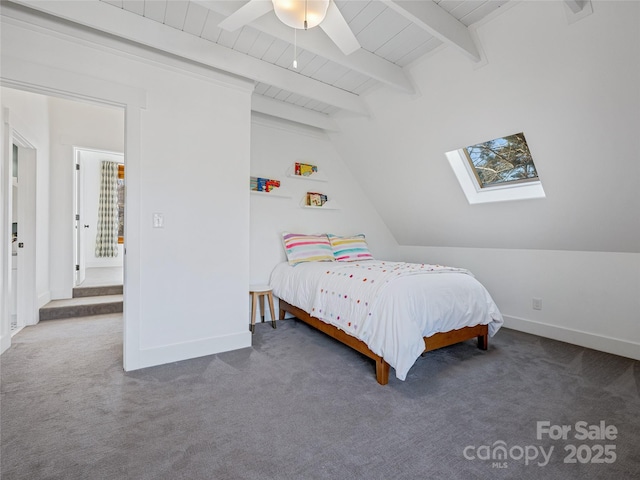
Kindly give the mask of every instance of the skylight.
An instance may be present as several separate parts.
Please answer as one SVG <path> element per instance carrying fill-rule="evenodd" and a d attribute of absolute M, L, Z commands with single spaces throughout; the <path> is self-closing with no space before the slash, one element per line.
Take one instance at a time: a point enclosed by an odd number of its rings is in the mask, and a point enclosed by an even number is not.
<path fill-rule="evenodd" d="M 523 132 L 505 137 L 502 137 L 482 143 L 466 147 L 463 150 L 478 183 L 481 188 L 486 188 L 491 186 L 539 180 L 538 175 L 525 138 Z"/>
<path fill-rule="evenodd" d="M 544 198 L 545 196 L 531 153 L 523 133 L 518 133 L 476 144 L 446 153 L 450 164 L 470 204 L 501 201 L 537 198 Z"/>

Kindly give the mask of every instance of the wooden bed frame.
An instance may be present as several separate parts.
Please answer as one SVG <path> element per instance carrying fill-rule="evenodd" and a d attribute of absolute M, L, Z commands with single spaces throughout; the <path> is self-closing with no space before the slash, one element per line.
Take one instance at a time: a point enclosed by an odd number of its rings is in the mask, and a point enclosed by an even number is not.
<path fill-rule="evenodd" d="M 303 310 L 279 298 L 279 319 L 283 320 L 287 312 L 324 333 L 374 360 L 376 367 L 376 378 L 379 384 L 384 385 L 388 384 L 390 366 L 382 357 L 372 352 L 365 343 L 330 324 L 310 315 Z M 437 333 L 429 337 L 424 337 L 425 347 L 424 353 L 477 337 L 478 347 L 485 351 L 488 347 L 488 325 L 477 325 L 441 333 Z"/>

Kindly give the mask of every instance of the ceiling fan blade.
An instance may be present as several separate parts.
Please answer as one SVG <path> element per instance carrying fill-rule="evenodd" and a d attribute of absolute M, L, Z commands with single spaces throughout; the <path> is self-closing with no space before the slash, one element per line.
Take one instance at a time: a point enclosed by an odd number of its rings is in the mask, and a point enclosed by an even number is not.
<path fill-rule="evenodd" d="M 242 27 L 273 10 L 273 4 L 271 0 L 250 0 L 220 23 L 218 26 L 223 29 L 229 31 L 234 31 Z"/>
<path fill-rule="evenodd" d="M 325 19 L 319 25 L 322 29 L 340 49 L 346 56 L 361 48 L 360 44 L 336 5 L 333 0 L 331 0 L 327 12 Z"/>

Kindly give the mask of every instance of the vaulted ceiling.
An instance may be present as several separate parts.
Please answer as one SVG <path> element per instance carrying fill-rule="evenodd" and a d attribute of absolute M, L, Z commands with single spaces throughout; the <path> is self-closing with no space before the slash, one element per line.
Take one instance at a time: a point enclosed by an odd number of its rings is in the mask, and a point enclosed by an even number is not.
<path fill-rule="evenodd" d="M 358 96 L 381 83 L 408 93 L 414 93 L 414 88 L 404 67 L 444 44 L 451 45 L 472 61 L 479 61 L 480 55 L 468 27 L 501 7 L 508 0 L 429 0 L 415 1 L 335 0 L 335 4 L 361 47 L 346 56 L 321 28 L 296 31 L 280 22 L 270 6 L 271 0 L 236 1 L 194 0 L 100 0 L 104 3 L 166 26 L 251 58 L 254 62 L 247 62 L 247 70 L 234 72 L 256 80 L 254 104 L 265 109 L 283 107 L 273 102 L 281 102 L 291 107 L 300 107 L 327 117 L 342 111 L 366 115 L 366 107 Z M 264 14 L 245 24 L 227 26 L 223 21 L 249 3 L 263 3 L 259 7 Z M 297 62 L 297 69 L 293 64 L 294 58 Z M 287 108 L 292 114 L 295 108 Z"/>
<path fill-rule="evenodd" d="M 367 107 L 360 95 L 381 84 L 411 95 L 414 91 L 408 68 L 413 62 L 443 46 L 456 49 L 471 62 L 481 61 L 480 46 L 470 26 L 495 13 L 510 0 L 332 0 L 330 7 L 336 10 L 357 42 L 355 51 L 344 53 L 334 42 L 323 25 L 307 30 L 296 30 L 283 24 L 274 14 L 271 0 L 100 0 L 67 1 L 14 0 L 13 2 L 104 32 L 205 65 L 253 80 L 256 85 L 251 107 L 257 111 L 327 129 L 336 128 L 331 117 L 343 113 L 367 115 Z M 242 10 L 257 9 L 258 13 L 243 15 Z M 577 5 L 582 0 L 564 0 Z"/>

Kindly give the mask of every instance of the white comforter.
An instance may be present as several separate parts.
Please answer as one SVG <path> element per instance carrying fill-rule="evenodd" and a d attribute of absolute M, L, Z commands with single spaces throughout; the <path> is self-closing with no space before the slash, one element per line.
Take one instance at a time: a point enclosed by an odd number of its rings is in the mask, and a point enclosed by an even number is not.
<path fill-rule="evenodd" d="M 309 262 L 291 266 L 285 262 L 278 265 L 272 273 L 271 279 L 274 295 L 320 319 L 337 327 L 365 342 L 373 352 L 383 357 L 395 370 L 397 379 L 404 380 L 409 370 L 424 349 L 423 337 L 478 324 L 488 324 L 490 337 L 494 335 L 503 323 L 502 316 L 486 289 L 467 270 L 433 265 L 370 260 L 359 262 Z"/>

